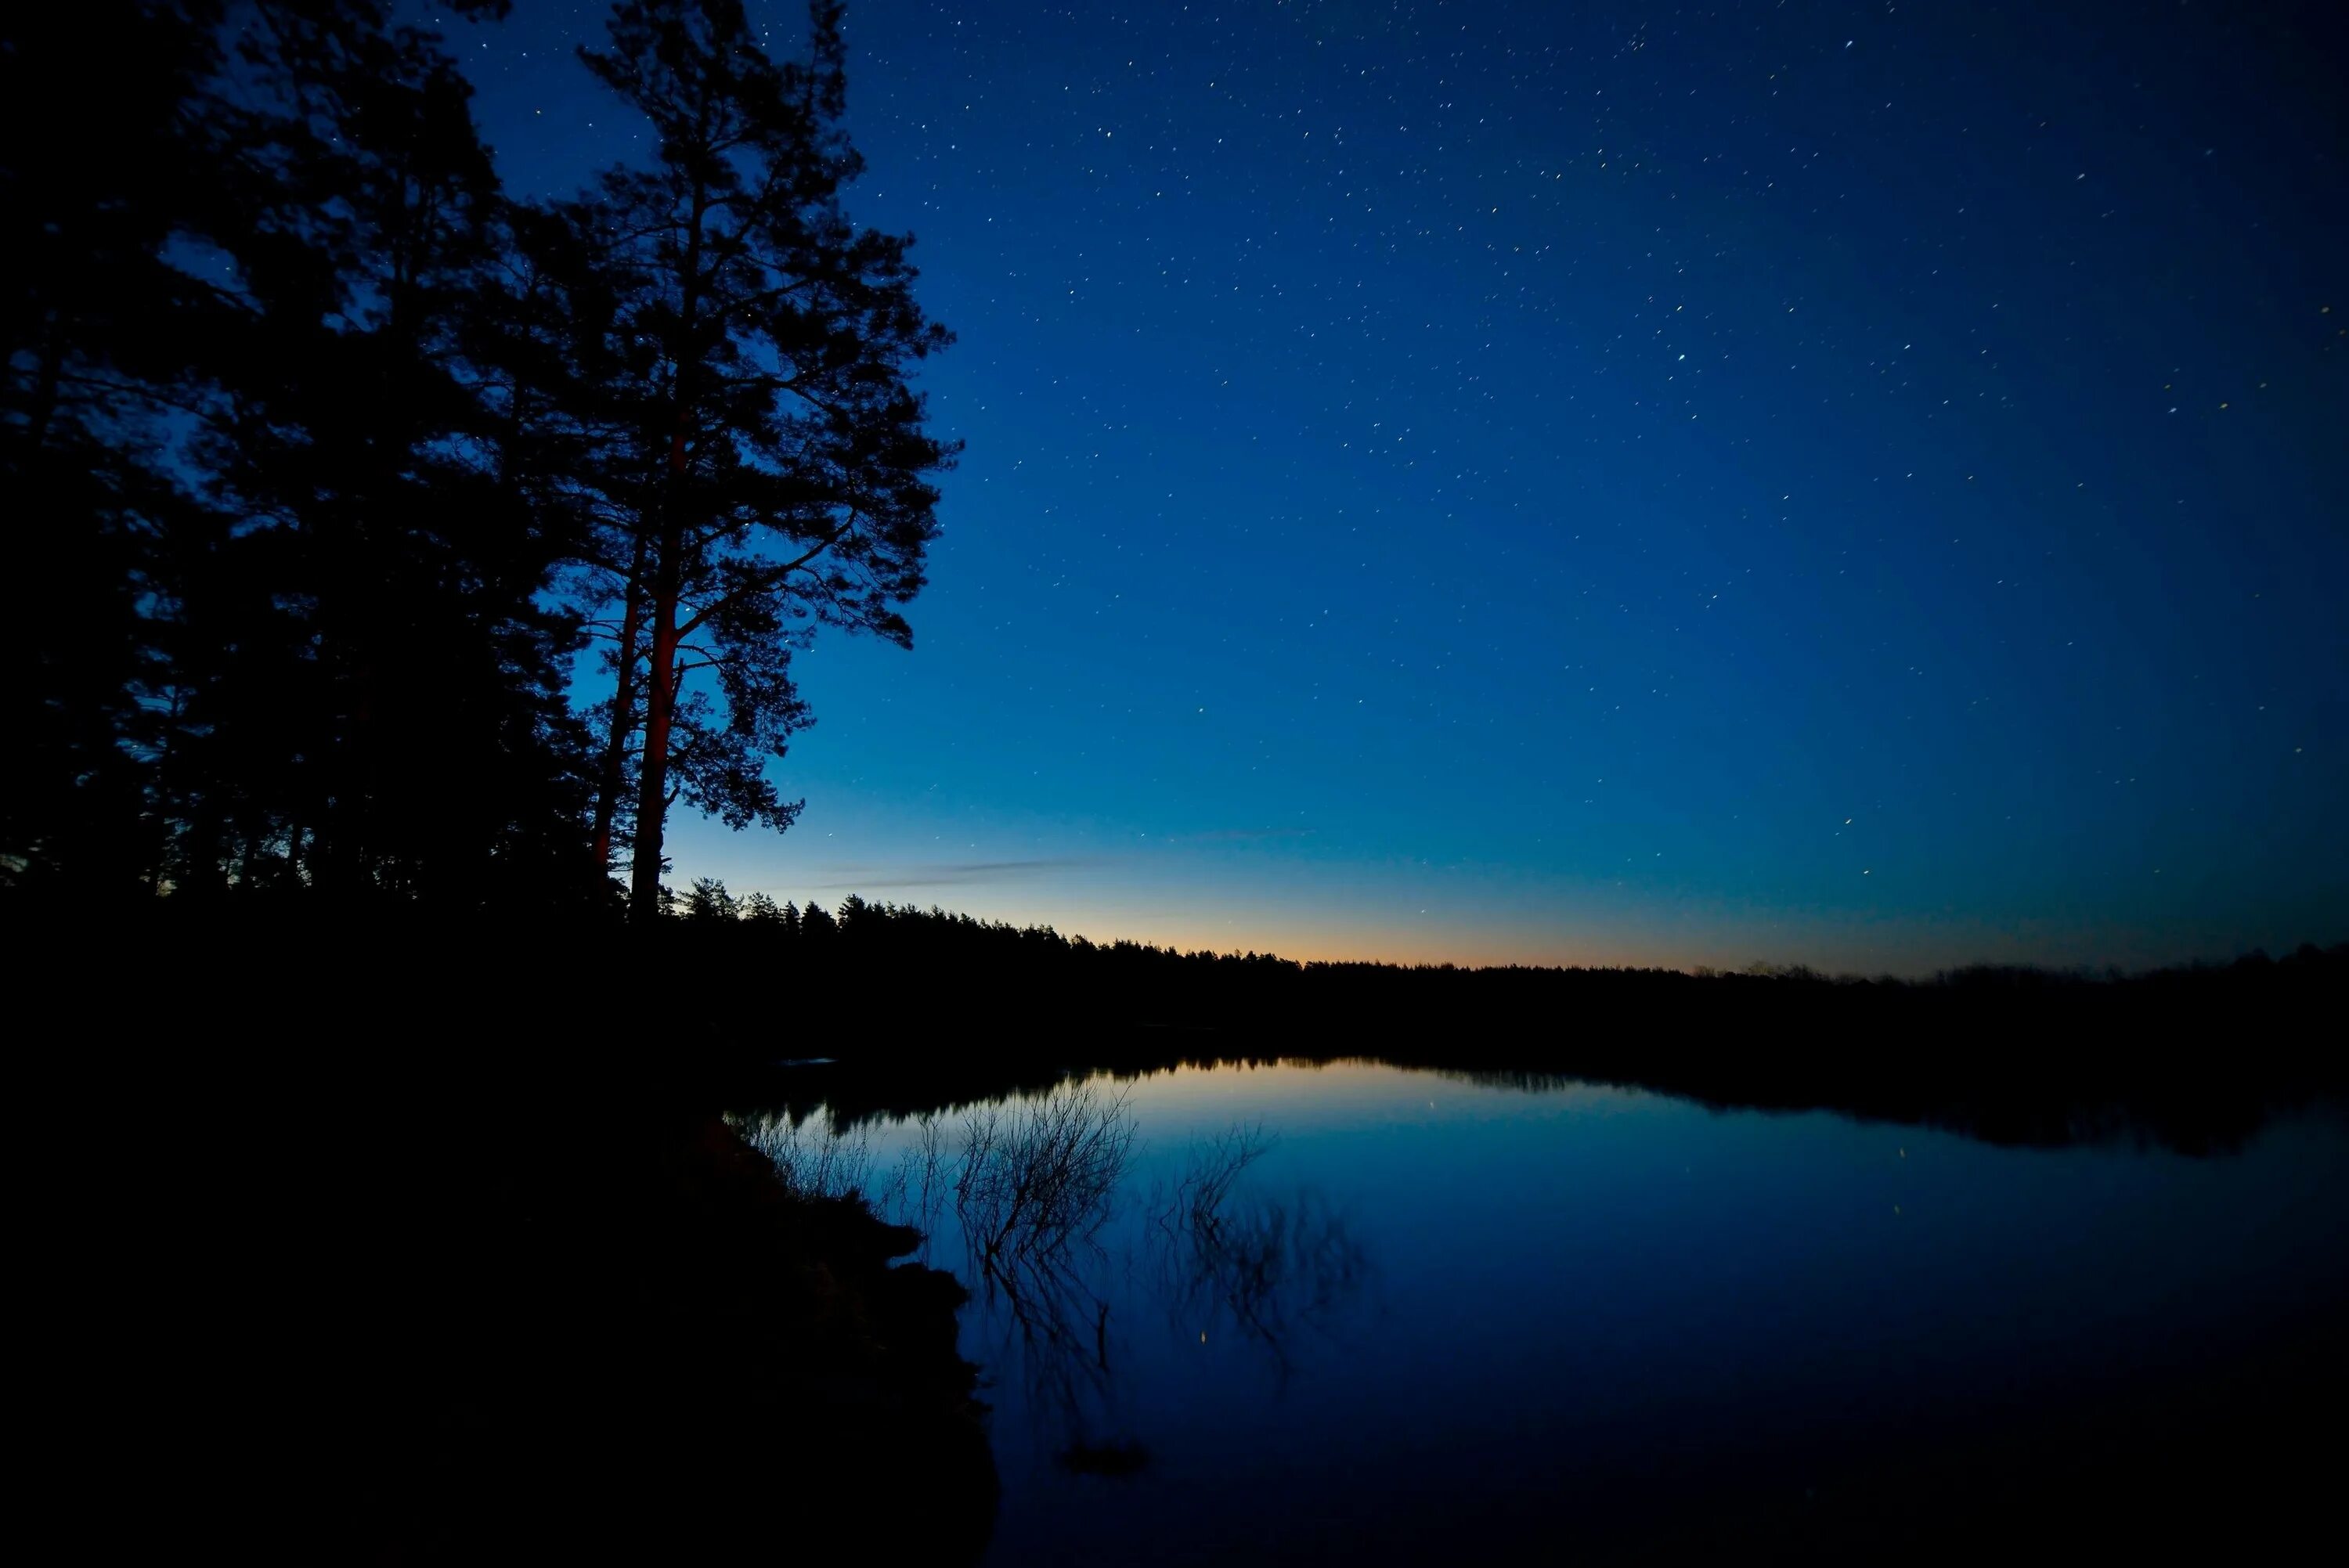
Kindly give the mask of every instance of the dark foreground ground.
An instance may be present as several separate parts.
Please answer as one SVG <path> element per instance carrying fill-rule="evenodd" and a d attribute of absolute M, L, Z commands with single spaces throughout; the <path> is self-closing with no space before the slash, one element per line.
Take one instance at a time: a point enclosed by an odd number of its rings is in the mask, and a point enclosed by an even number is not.
<path fill-rule="evenodd" d="M 37 1381 L 54 1393 L 46 1461 L 63 1484 L 118 1501 L 81 1515 L 81 1537 L 102 1557 L 151 1534 L 244 1555 L 382 1562 L 664 1561 L 730 1555 L 962 1563 L 985 1549 L 996 1488 L 972 1367 L 956 1355 L 957 1281 L 895 1260 L 915 1243 L 853 1204 L 793 1198 L 717 1113 L 827 1104 L 836 1117 L 944 1108 L 1094 1068 L 1138 1073 L 1188 1060 L 1361 1055 L 1497 1081 L 1568 1076 L 1642 1086 L 1726 1106 L 1825 1107 L 2014 1143 L 2137 1137 L 2192 1153 L 2235 1147 L 2280 1110 L 2338 1103 L 2340 953 L 2133 989 L 2027 983 L 1868 993 L 1786 980 L 1339 975 L 1316 991 L 1268 970 L 1225 972 L 1195 997 L 1040 966 L 971 972 L 881 951 L 768 954 L 662 934 L 188 930 L 112 951 L 73 931 L 22 937 L 15 950 L 57 982 L 19 1006 L 34 1176 Z M 1844 1496 L 1796 1498 L 1764 1484 L 1691 1512 L 1659 1476 L 1655 1531 L 1600 1553 L 1662 1561 L 2107 1550 L 2169 1562 L 2332 1522 L 2344 1366 L 2339 1319 L 2319 1310 L 2291 1341 L 2244 1348 L 2202 1385 L 2102 1400 L 1924 1457 L 1889 1444 Z M 1333 1530 L 1330 1548 L 1364 1560 L 1420 1561 L 1442 1541 Z M 1459 1530 L 1458 1547 L 1529 1540 L 1496 1517 Z"/>
<path fill-rule="evenodd" d="M 955 1353 L 962 1288 L 949 1274 L 896 1262 L 918 1239 L 849 1201 L 803 1200 L 781 1189 L 768 1162 L 670 1081 L 552 1082 L 433 1055 L 431 1067 L 379 1057 L 362 1072 L 289 1059 L 284 1046 L 189 1076 L 134 1056 L 117 1059 L 136 1106 L 105 1155 L 130 1165 L 82 1179 L 76 1214 L 52 1238 L 67 1265 L 41 1280 L 68 1381 L 104 1398 L 66 1408 L 77 1480 L 131 1494 L 81 1526 L 112 1557 L 169 1519 L 168 1538 L 269 1559 L 393 1563 L 652 1562 L 886 1553 L 895 1562 L 968 1562 L 988 1538 L 996 1483 L 970 1366 Z"/>

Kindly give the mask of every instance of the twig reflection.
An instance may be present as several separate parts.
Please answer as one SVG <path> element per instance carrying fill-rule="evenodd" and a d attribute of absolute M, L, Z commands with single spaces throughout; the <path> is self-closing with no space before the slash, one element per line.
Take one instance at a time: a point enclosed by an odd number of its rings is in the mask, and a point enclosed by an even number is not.
<path fill-rule="evenodd" d="M 1268 1351 L 1285 1377 L 1290 1367 L 1289 1346 L 1299 1329 L 1327 1330 L 1359 1294 L 1370 1272 L 1367 1255 L 1340 1214 L 1312 1191 L 1301 1189 L 1288 1202 L 1239 1190 L 1239 1178 L 1271 1145 L 1259 1127 L 1237 1127 L 1197 1152 L 1181 1177 L 1154 1196 L 1152 1228 L 1162 1301 L 1177 1328 L 1207 1333 L 1219 1322 Z"/>
<path fill-rule="evenodd" d="M 1111 1418 L 1113 1403 L 1109 1298 L 1094 1285 L 1110 1260 L 1096 1240 L 1112 1215 L 1114 1196 L 1127 1171 L 1136 1129 L 1123 1095 L 1101 1096 L 1088 1084 L 1030 1101 L 979 1108 L 966 1118 L 952 1191 L 955 1212 L 985 1310 L 999 1310 L 1006 1328 L 998 1360 L 1017 1365 L 1040 1434 L 1066 1457 L 1102 1450 L 1090 1434 Z"/>

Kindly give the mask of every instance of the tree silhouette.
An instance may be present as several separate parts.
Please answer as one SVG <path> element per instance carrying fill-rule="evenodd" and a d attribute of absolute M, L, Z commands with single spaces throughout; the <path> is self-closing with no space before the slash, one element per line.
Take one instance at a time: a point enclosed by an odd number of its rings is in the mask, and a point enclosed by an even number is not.
<path fill-rule="evenodd" d="M 470 114 L 471 89 L 434 33 L 395 25 L 391 5 L 351 0 L 222 7 L 191 1 L 12 12 L 0 57 L 10 129 L 2 162 L 12 254 L 26 263 L 5 306 L 9 370 L 0 455 L 13 489 L 50 505 L 39 609 L 15 620 L 11 724 L 32 755 L 0 804 L 0 865 L 92 891 L 136 880 L 185 895 L 281 888 L 458 906 L 591 898 L 583 848 L 584 740 L 564 690 L 575 627 L 543 601 L 557 563 L 578 556 L 579 512 L 557 473 L 576 459 L 543 415 L 572 372 L 532 313 L 543 294 Z M 88 129 L 71 160 L 50 156 L 61 125 Z M 503 0 L 463 0 L 460 13 L 502 15 Z"/>
<path fill-rule="evenodd" d="M 22 591 L 0 626 L 0 726 L 10 757 L 0 775 L 0 882 L 112 898 L 151 874 L 160 835 L 147 809 L 160 725 L 139 698 L 157 679 L 160 651 L 150 608 L 165 534 L 187 531 L 202 508 L 188 484 L 155 458 L 190 391 L 215 291 L 167 255 L 171 235 L 217 217 L 216 127 L 205 111 L 204 88 L 220 66 L 216 5 L 96 3 L 75 6 L 10 6 L 0 19 L 0 246 L 8 259 L 0 290 L 0 482 L 8 496 Z"/>
<path fill-rule="evenodd" d="M 951 461 L 952 449 L 926 433 L 923 403 L 906 379 L 915 362 L 950 341 L 914 302 L 906 238 L 856 229 L 840 210 L 839 193 L 862 170 L 839 125 L 844 101 L 839 5 L 818 0 L 807 62 L 771 62 L 735 0 L 631 0 L 614 8 L 608 49 L 582 52 L 591 70 L 652 123 L 659 141 L 654 167 L 606 172 L 591 204 L 615 297 L 612 406 L 627 407 L 628 448 L 606 475 L 602 500 L 611 526 L 594 559 L 605 583 L 616 692 L 605 709 L 599 839 L 616 837 L 623 760 L 634 752 L 632 909 L 643 919 L 657 910 L 666 813 L 679 799 L 735 826 L 788 827 L 800 805 L 783 800 L 763 771 L 809 718 L 791 679 L 790 660 L 816 624 L 832 624 L 911 643 L 899 606 L 919 591 L 936 496 L 927 478 Z"/>
<path fill-rule="evenodd" d="M 486 377 L 483 393 L 492 410 L 502 473 L 531 507 L 543 536 L 564 553 L 555 582 L 568 602 L 595 602 L 602 551 L 611 540 L 609 497 L 626 446 L 627 405 L 612 393 L 626 379 L 625 343 L 613 325 L 618 307 L 592 213 L 574 201 L 506 206 L 501 253 L 471 335 L 471 346 Z M 626 744 L 632 727 L 610 723 L 609 710 L 637 711 L 636 695 L 624 684 L 613 697 L 581 715 L 588 730 L 605 738 L 594 758 L 591 853 L 600 874 L 608 873 L 616 846 L 625 841 L 624 795 L 635 774 Z M 635 664 L 618 658 L 612 627 L 587 617 L 583 624 L 605 641 L 603 665 L 632 679 Z"/>
<path fill-rule="evenodd" d="M 686 913 L 690 920 L 730 921 L 740 918 L 742 913 L 740 904 L 729 892 L 722 881 L 709 878 L 696 879 L 688 897 Z"/>
<path fill-rule="evenodd" d="M 471 88 L 438 34 L 398 23 L 391 0 L 99 0 L 0 17 L 0 230 L 13 263 L 1 300 L 0 473 L 31 521 L 33 593 L 0 633 L 14 763 L 0 784 L 0 883 L 106 898 L 140 888 L 191 898 L 283 891 L 448 907 L 596 903 L 616 853 L 632 852 L 635 909 L 657 912 L 666 811 L 679 799 L 739 827 L 794 818 L 765 771 L 807 719 L 790 659 L 824 623 L 910 642 L 900 606 L 918 591 L 946 446 L 928 436 L 908 372 L 948 338 L 913 303 L 905 239 L 854 228 L 838 197 L 862 166 L 844 139 L 840 6 L 816 5 L 804 62 L 770 62 L 733 0 L 648 0 L 619 5 L 588 68 L 653 122 L 660 149 L 650 169 L 614 169 L 580 201 L 511 203 L 471 118 Z M 585 633 L 600 637 L 611 695 L 582 717 L 569 710 L 570 662 Z M 504 0 L 459 0 L 461 15 L 502 15 Z"/>
<path fill-rule="evenodd" d="M 203 646 L 276 645 L 293 655 L 208 673 L 188 689 L 190 720 L 213 741 L 244 748 L 228 760 L 237 782 L 266 781 L 260 798 L 242 799 L 243 855 L 270 841 L 321 891 L 476 902 L 497 882 L 535 882 L 554 874 L 576 835 L 580 761 L 562 689 L 573 629 L 538 600 L 568 542 L 533 505 L 512 390 L 471 352 L 502 298 L 488 285 L 502 260 L 502 202 L 491 160 L 470 119 L 471 90 L 433 34 L 390 25 L 390 6 L 351 0 L 337 5 L 260 5 L 242 44 L 243 96 L 263 105 L 228 117 L 243 222 L 213 237 L 238 267 L 242 330 L 268 349 L 222 368 L 222 407 L 202 446 L 213 481 L 239 516 L 213 566 L 271 590 L 268 603 L 234 604 L 235 624 L 211 634 L 202 618 L 224 593 L 191 601 Z"/>

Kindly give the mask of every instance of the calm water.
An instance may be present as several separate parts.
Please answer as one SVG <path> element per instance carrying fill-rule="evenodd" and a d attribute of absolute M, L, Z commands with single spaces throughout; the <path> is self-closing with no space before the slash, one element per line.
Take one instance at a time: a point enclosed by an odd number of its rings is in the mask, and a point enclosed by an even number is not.
<path fill-rule="evenodd" d="M 1003 1493 L 990 1563 L 1293 1562 L 1347 1551 L 1372 1558 L 1609 1553 L 1742 1522 L 1815 1532 L 1880 1510 L 1970 1509 L 2009 1482 L 2141 1439 L 2172 1421 L 2207 1437 L 2256 1419 L 2323 1363 L 2349 1277 L 2349 1139 L 2329 1116 L 2279 1119 L 2240 1151 L 2199 1159 L 2129 1144 L 2023 1150 L 1825 1113 L 1722 1112 L 1638 1091 L 1575 1086 L 1524 1090 L 1373 1065 L 1183 1070 L 989 1107 L 999 1182 L 954 1184 L 972 1165 L 969 1114 L 874 1123 L 843 1141 L 776 1128 L 775 1147 L 830 1181 L 854 1177 L 932 1233 L 926 1257 L 972 1285 L 962 1350 L 984 1367 Z M 1010 1176 L 999 1151 L 1057 1114 L 1081 1177 L 1062 1185 Z"/>

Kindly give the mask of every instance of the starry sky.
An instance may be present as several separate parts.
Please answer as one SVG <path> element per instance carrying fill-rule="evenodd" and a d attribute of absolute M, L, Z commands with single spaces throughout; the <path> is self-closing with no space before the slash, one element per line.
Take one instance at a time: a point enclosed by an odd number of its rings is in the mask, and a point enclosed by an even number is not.
<path fill-rule="evenodd" d="M 776 772 L 807 810 L 788 836 L 674 824 L 676 875 L 833 903 L 852 891 L 1089 933 L 1308 957 L 1742 965 L 1757 959 L 1905 974 L 1977 958 L 2133 965 L 2349 937 L 2349 126 L 2326 5 L 1866 4 L 1575 5 L 1496 0 L 1220 0 L 1131 5 L 859 0 L 851 6 L 850 126 L 870 166 L 851 203 L 861 221 L 916 233 L 924 303 L 960 340 L 924 377 L 941 432 L 964 439 L 910 653 L 833 634 L 799 665 L 818 720 Z M 502 26 L 447 22 L 512 191 L 561 195 L 647 139 L 570 57 L 600 31 L 601 6 L 523 0 Z M 799 5 L 753 0 L 780 52 L 804 36 Z"/>

